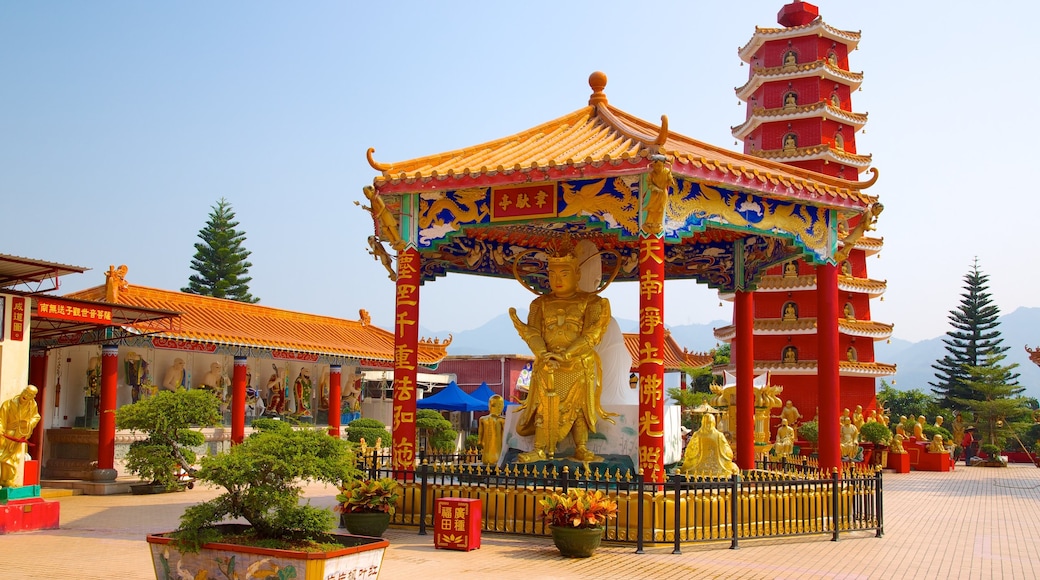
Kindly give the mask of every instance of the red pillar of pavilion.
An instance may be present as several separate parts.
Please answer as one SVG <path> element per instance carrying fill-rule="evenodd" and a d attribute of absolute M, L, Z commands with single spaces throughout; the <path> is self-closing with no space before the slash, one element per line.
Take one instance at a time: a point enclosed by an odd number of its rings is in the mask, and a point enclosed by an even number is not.
<path fill-rule="evenodd" d="M 840 466 L 840 437 L 839 412 L 840 400 L 838 351 L 839 347 L 838 315 L 839 309 L 837 278 L 838 266 L 831 264 L 824 264 L 816 267 L 817 302 L 818 380 L 819 422 L 818 456 L 820 468 L 829 471 Z"/>
<path fill-rule="evenodd" d="M 398 253 L 398 278 L 396 284 L 396 313 L 394 327 L 395 345 L 392 430 L 393 466 L 395 470 L 410 471 L 415 469 L 416 437 L 416 388 L 418 365 L 418 343 L 420 260 L 417 248 L 407 247 Z"/>
<path fill-rule="evenodd" d="M 47 378 L 47 371 L 48 355 L 46 350 L 33 348 L 30 352 L 29 365 L 29 383 L 37 387 L 38 391 L 35 399 L 41 415 L 46 415 L 42 411 L 45 407 L 45 386 Z M 39 421 L 29 439 L 28 452 L 33 459 L 40 459 L 42 450 L 42 436 L 45 429 L 43 421 Z"/>
<path fill-rule="evenodd" d="M 232 444 L 240 444 L 244 439 L 245 415 L 247 380 L 247 356 L 235 356 L 232 381 L 232 423 L 231 438 Z"/>
<path fill-rule="evenodd" d="M 663 482 L 666 476 L 664 469 L 664 348 L 664 305 L 665 257 L 663 240 L 655 236 L 644 236 L 641 241 L 639 264 L 640 317 L 639 360 L 639 467 L 647 482 Z"/>
<path fill-rule="evenodd" d="M 339 438 L 341 433 L 340 429 L 341 425 L 341 377 L 342 369 L 341 365 L 334 364 L 330 366 L 330 385 L 328 411 L 328 418 L 329 434 L 335 438 Z"/>
<path fill-rule="evenodd" d="M 114 466 L 115 440 L 115 415 L 117 399 L 118 377 L 118 346 L 106 344 L 102 348 L 101 381 L 99 403 L 99 418 L 98 427 L 99 431 L 97 467 L 99 471 L 110 470 L 112 478 L 103 473 L 94 479 L 114 479 L 115 475 Z"/>
<path fill-rule="evenodd" d="M 753 334 L 754 306 L 753 293 L 748 291 L 736 291 L 735 296 L 734 314 L 735 320 L 735 362 L 737 383 L 735 400 L 737 408 L 736 451 L 736 463 L 743 470 L 754 469 L 755 452 L 754 439 L 754 343 Z"/>

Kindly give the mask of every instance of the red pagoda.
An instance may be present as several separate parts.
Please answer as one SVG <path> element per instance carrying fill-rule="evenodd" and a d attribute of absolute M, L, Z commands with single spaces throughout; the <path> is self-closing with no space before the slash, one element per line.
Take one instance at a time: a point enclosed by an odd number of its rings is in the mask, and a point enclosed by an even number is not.
<path fill-rule="evenodd" d="M 748 83 L 736 89 L 737 96 L 748 104 L 746 121 L 732 130 L 734 136 L 744 142 L 744 153 L 852 181 L 871 164 L 871 156 L 856 153 L 856 133 L 866 124 L 867 114 L 852 112 L 851 93 L 859 87 L 863 74 L 848 71 L 848 55 L 859 43 L 860 33 L 837 30 L 821 20 L 816 5 L 795 1 L 783 7 L 777 17 L 783 28 L 757 28 L 751 40 L 738 51 L 740 58 L 751 66 Z M 753 335 L 754 374 L 770 373 L 772 385 L 783 385 L 782 399 L 793 401 L 805 420 L 811 420 L 819 411 L 817 318 L 818 312 L 816 268 L 800 259 L 768 269 L 754 291 Z M 890 338 L 892 325 L 871 321 L 870 300 L 882 296 L 887 283 L 868 277 L 866 258 L 881 251 L 883 239 L 867 236 L 870 226 L 859 217 L 840 226 L 838 289 L 841 306 L 838 311 L 839 406 L 846 409 L 861 405 L 865 416 L 876 410 L 875 379 L 895 373 L 895 366 L 874 361 L 874 342 Z M 736 334 L 736 324 L 715 330 L 719 341 L 732 342 Z"/>

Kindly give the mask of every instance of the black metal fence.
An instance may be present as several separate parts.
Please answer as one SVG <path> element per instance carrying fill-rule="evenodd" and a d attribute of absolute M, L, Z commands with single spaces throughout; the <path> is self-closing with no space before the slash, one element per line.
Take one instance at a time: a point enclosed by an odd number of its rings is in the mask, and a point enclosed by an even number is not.
<path fill-rule="evenodd" d="M 537 469 L 522 465 L 499 469 L 475 464 L 471 455 L 426 456 L 415 471 L 391 470 L 389 453 L 384 449 L 361 457 L 361 464 L 370 478 L 393 477 L 403 484 L 402 502 L 391 523 L 417 527 L 421 536 L 432 523 L 437 498 L 476 498 L 482 502 L 482 531 L 544 536 L 552 535 L 540 516 L 538 501 L 550 492 L 578 488 L 603 491 L 618 501 L 618 516 L 609 521 L 604 533 L 604 540 L 635 544 L 637 553 L 642 553 L 645 544 L 673 544 L 673 553 L 680 553 L 683 542 L 728 541 L 732 549 L 743 539 L 827 534 L 836 541 L 841 533 L 871 531 L 877 538 L 883 535 L 882 471 L 848 464 L 828 474 L 805 462 L 756 462 L 756 469 L 726 479 L 698 478 L 675 475 L 660 483 L 644 481 L 641 475 L 624 472 L 605 473 L 566 469 Z"/>

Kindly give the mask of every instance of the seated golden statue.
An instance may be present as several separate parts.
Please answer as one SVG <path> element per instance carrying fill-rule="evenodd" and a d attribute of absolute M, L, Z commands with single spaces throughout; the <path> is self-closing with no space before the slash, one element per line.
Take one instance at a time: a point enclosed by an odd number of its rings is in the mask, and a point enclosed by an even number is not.
<path fill-rule="evenodd" d="M 787 400 L 780 414 L 782 421 L 786 420 L 789 425 L 793 427 L 797 425 L 802 415 L 800 413 L 791 400 Z"/>
<path fill-rule="evenodd" d="M 943 439 L 941 434 L 937 434 L 933 436 L 932 441 L 928 444 L 927 448 L 927 452 L 932 453 L 949 453 L 944 444 Z"/>
<path fill-rule="evenodd" d="M 921 414 L 916 421 L 913 426 L 913 435 L 917 441 L 924 441 L 923 428 L 926 422 L 926 418 Z"/>
<path fill-rule="evenodd" d="M 779 457 L 787 457 L 792 455 L 795 438 L 795 432 L 794 428 L 790 426 L 787 419 L 783 418 L 779 427 L 778 427 L 775 441 L 773 449 L 775 455 Z"/>
<path fill-rule="evenodd" d="M 728 477 L 740 472 L 739 468 L 733 461 L 733 451 L 724 434 L 716 428 L 716 421 L 713 414 L 705 413 L 702 418 L 701 427 L 690 435 L 689 441 L 685 450 L 683 461 L 678 471 L 683 474 L 707 477 Z"/>
<path fill-rule="evenodd" d="M 864 422 L 863 410 L 862 405 L 856 405 L 854 410 L 851 416 L 852 422 L 857 428 L 857 429 L 861 428 Z"/>
<path fill-rule="evenodd" d="M 892 443 L 890 447 L 890 452 L 896 454 L 905 454 L 907 453 L 902 443 L 906 436 L 898 433 L 892 438 Z"/>
<path fill-rule="evenodd" d="M 41 418 L 35 398 L 39 390 L 33 385 L 29 385 L 16 396 L 0 404 L 0 487 L 20 487 L 23 481 L 18 475 L 23 465 L 27 453 L 28 439 Z"/>
<path fill-rule="evenodd" d="M 843 417 L 840 432 L 840 447 L 842 457 L 853 458 L 859 454 L 859 444 L 858 437 L 859 431 L 853 423 L 850 417 Z"/>
<path fill-rule="evenodd" d="M 939 428 L 943 427 L 944 417 L 941 415 L 937 415 L 935 419 L 934 426 L 934 427 Z"/>
<path fill-rule="evenodd" d="M 783 351 L 783 364 L 793 364 L 797 362 L 797 352 L 795 347 L 786 347 Z"/>
<path fill-rule="evenodd" d="M 787 303 L 784 307 L 782 318 L 783 321 L 793 321 L 797 320 L 797 311 L 794 303 Z"/>
<path fill-rule="evenodd" d="M 599 459 L 586 446 L 590 433 L 595 433 L 598 419 L 610 417 L 601 407 L 600 396 L 602 385 L 601 364 L 595 348 L 601 341 L 611 319 L 609 301 L 595 293 L 579 290 L 580 264 L 570 248 L 561 248 L 557 255 L 548 257 L 548 276 L 550 292 L 535 299 L 531 304 L 526 325 L 518 319 L 515 308 L 510 308 L 509 313 L 515 327 L 535 356 L 529 393 L 520 410 L 517 433 L 522 436 L 534 435 L 534 449 L 519 455 L 520 462 L 554 459 L 558 443 L 570 433 L 575 445 L 575 460 L 592 461 Z"/>
<path fill-rule="evenodd" d="M 505 419 L 503 412 L 505 403 L 503 397 L 499 395 L 494 395 L 489 398 L 489 415 L 480 418 L 478 425 L 478 440 L 482 449 L 482 463 L 489 465 L 497 465 L 501 456 Z"/>

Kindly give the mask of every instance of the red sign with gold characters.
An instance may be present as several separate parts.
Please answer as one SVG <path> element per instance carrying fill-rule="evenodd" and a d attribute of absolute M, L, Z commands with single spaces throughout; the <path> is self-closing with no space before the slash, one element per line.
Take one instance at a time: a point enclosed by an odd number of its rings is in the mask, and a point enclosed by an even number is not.
<path fill-rule="evenodd" d="M 555 217 L 557 210 L 556 183 L 544 183 L 542 184 L 492 188 L 491 197 L 491 221 L 506 221 L 533 218 Z"/>
<path fill-rule="evenodd" d="M 481 527 L 482 517 L 481 500 L 476 498 L 460 498 L 447 497 L 435 499 L 434 528 L 434 543 L 436 548 L 452 549 L 466 551 L 479 548 L 481 541 Z"/>
<path fill-rule="evenodd" d="M 12 297 L 11 334 L 10 338 L 14 341 L 23 341 L 26 320 L 25 301 L 24 297 Z M 0 308 L 2 308 L 2 303 L 0 303 Z"/>
<path fill-rule="evenodd" d="M 112 311 L 110 307 L 106 307 L 95 304 L 81 304 L 49 298 L 37 298 L 37 316 L 44 318 L 93 323 L 101 325 L 111 324 L 112 319 Z"/>

